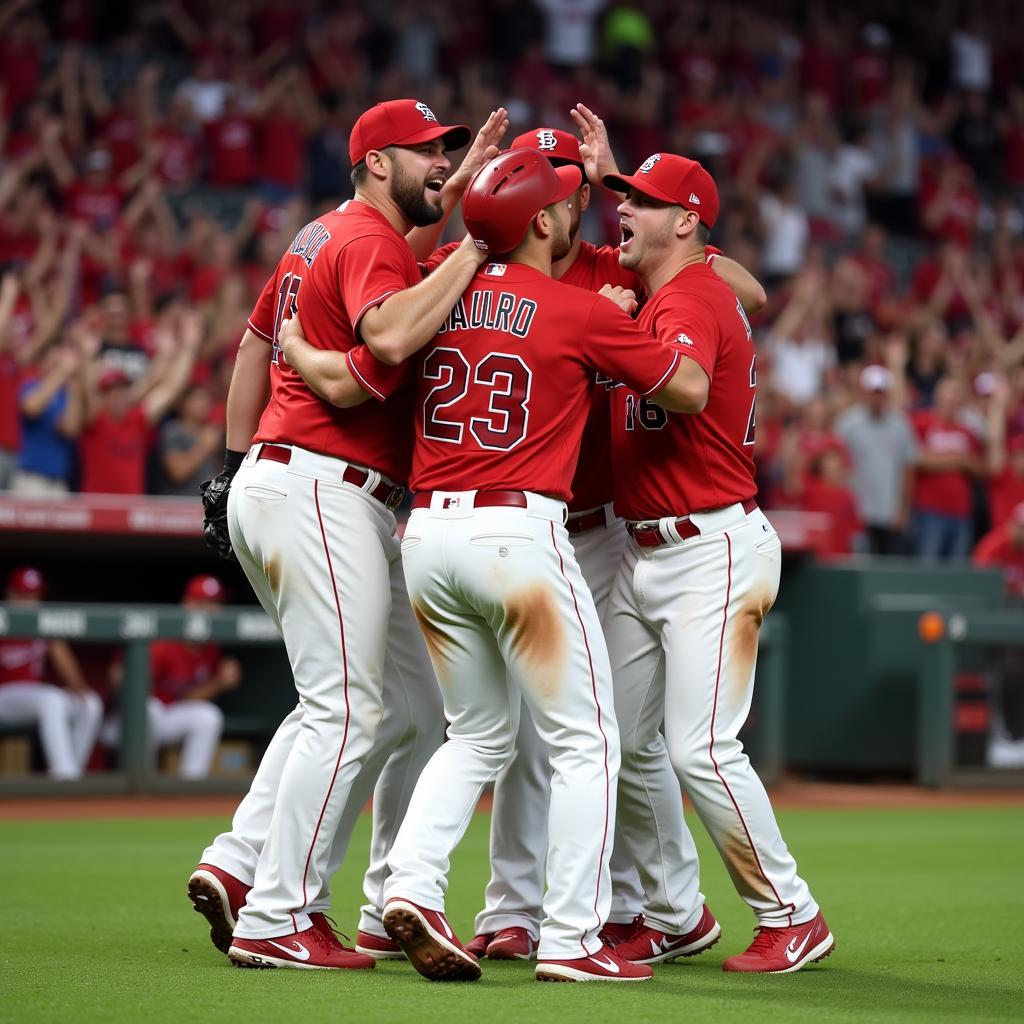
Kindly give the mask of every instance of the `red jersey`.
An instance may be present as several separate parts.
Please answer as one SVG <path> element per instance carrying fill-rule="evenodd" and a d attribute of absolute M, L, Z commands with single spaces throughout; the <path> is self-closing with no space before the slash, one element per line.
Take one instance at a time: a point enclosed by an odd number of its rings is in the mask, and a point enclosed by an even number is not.
<path fill-rule="evenodd" d="M 170 640 L 156 640 L 150 646 L 150 665 L 153 695 L 165 704 L 171 704 L 183 698 L 194 688 L 210 680 L 222 658 L 221 648 L 215 643 L 194 644 Z"/>
<path fill-rule="evenodd" d="M 300 311 L 303 330 L 310 345 L 346 353 L 357 344 L 356 330 L 363 315 L 391 295 L 422 281 L 421 270 L 409 245 L 377 209 L 358 200 L 351 200 L 307 225 L 297 235 L 262 292 L 248 323 L 251 329 L 273 346 L 270 399 L 253 440 L 295 445 L 376 469 L 396 482 L 407 480 L 410 455 L 408 388 L 404 388 L 384 405 L 370 401 L 354 408 L 340 409 L 318 398 L 280 356 L 275 339 L 287 305 Z"/>
<path fill-rule="evenodd" d="M 231 114 L 206 125 L 207 146 L 209 154 L 209 164 L 208 179 L 211 185 L 240 186 L 249 184 L 256 176 L 256 127 L 253 119 L 241 114 Z"/>
<path fill-rule="evenodd" d="M 805 481 L 803 491 L 798 504 L 804 511 L 825 513 L 830 517 L 830 529 L 816 546 L 816 553 L 820 556 L 844 555 L 852 552 L 855 538 L 863 531 L 855 497 L 847 487 L 831 483 L 812 476 Z"/>
<path fill-rule="evenodd" d="M 969 477 L 964 470 L 927 471 L 919 469 L 916 476 L 914 502 L 917 509 L 943 515 L 962 518 L 971 515 L 972 499 Z M 912 423 L 919 438 L 922 454 L 954 454 L 965 455 L 977 454 L 980 450 L 977 440 L 971 431 L 960 424 L 943 422 L 933 410 L 919 410 L 911 414 Z"/>
<path fill-rule="evenodd" d="M 418 356 L 416 370 L 416 423 L 411 484 L 414 490 L 522 489 L 567 500 L 597 370 L 617 380 L 625 380 L 644 395 L 664 386 L 677 364 L 678 355 L 654 341 L 608 299 L 561 283 L 526 265 L 489 263 L 480 270 L 432 342 Z"/>
<path fill-rule="evenodd" d="M 612 400 L 612 442 L 615 471 L 615 511 L 629 520 L 647 520 L 721 507 L 751 498 L 756 494 L 753 457 L 756 380 L 755 352 L 750 327 L 738 299 L 729 287 L 705 262 L 690 264 L 646 302 L 637 324 L 701 366 L 711 380 L 707 405 L 700 415 L 671 414 L 624 386 L 614 388 Z"/>
<path fill-rule="evenodd" d="M 147 453 L 151 434 L 149 423 L 141 406 L 136 404 L 122 420 L 115 420 L 105 411 L 101 411 L 82 433 L 80 440 L 81 476 L 81 492 L 86 493 L 125 494 L 144 494 Z"/>
<path fill-rule="evenodd" d="M 95 186 L 84 182 L 76 182 L 68 187 L 64 195 L 66 213 L 74 220 L 85 221 L 93 228 L 106 230 L 112 227 L 118 220 L 125 200 L 120 189 L 113 183 Z"/>
<path fill-rule="evenodd" d="M 1024 547 L 1015 545 L 1010 534 L 1011 523 L 1005 523 L 988 532 L 977 544 L 972 555 L 972 562 L 976 565 L 1002 568 L 1007 593 L 1011 596 L 1024 598 Z"/>
<path fill-rule="evenodd" d="M 994 526 L 1000 525 L 1008 520 L 1018 504 L 1024 503 L 1024 475 L 1017 475 L 1009 464 L 997 475 L 990 477 L 988 483 L 988 493 L 990 520 Z"/>
<path fill-rule="evenodd" d="M 589 510 L 611 502 L 613 493 L 611 455 L 611 434 L 609 389 L 610 379 L 599 374 L 592 393 L 590 411 L 584 429 L 576 471 L 571 485 L 572 499 L 569 505 L 570 512 Z M 634 273 L 626 270 L 618 264 L 618 249 L 607 246 L 599 248 L 584 240 L 576 260 L 558 281 L 594 292 L 608 284 L 639 290 L 640 286 Z"/>
<path fill-rule="evenodd" d="M 40 638 L 1 638 L 0 643 L 0 685 L 11 683 L 37 683 L 42 682 L 48 642 Z"/>
<path fill-rule="evenodd" d="M 21 378 L 20 369 L 15 358 L 8 352 L 0 352 L 0 449 L 10 452 L 19 452 L 21 445 L 21 435 L 19 389 Z"/>

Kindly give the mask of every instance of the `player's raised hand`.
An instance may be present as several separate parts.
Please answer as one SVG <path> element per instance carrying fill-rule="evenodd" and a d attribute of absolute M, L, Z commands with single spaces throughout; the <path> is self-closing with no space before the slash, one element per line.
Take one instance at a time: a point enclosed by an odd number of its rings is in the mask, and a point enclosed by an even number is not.
<path fill-rule="evenodd" d="M 600 289 L 598 294 L 607 298 L 613 302 L 626 313 L 632 315 L 638 306 L 636 295 L 633 290 L 619 286 L 614 286 L 607 284 Z"/>
<path fill-rule="evenodd" d="M 578 103 L 575 108 L 570 110 L 570 114 L 580 131 L 582 141 L 580 149 L 588 179 L 593 185 L 600 186 L 605 175 L 619 173 L 610 145 L 605 125 L 602 119 L 582 103 Z"/>
<path fill-rule="evenodd" d="M 506 108 L 500 107 L 491 113 L 478 132 L 474 141 L 459 167 L 446 182 L 445 191 L 457 193 L 460 197 L 474 173 L 488 161 L 497 156 L 499 152 L 499 144 L 510 126 Z"/>

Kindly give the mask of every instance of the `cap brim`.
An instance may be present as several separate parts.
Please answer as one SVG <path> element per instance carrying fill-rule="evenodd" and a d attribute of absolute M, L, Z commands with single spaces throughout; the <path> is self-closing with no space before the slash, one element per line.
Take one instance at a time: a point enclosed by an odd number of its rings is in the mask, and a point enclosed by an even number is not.
<path fill-rule="evenodd" d="M 638 175 L 626 176 L 606 175 L 601 179 L 604 186 L 613 191 L 625 194 L 632 188 L 641 193 L 662 202 L 673 205 L 681 205 L 678 199 L 651 185 L 650 181 Z"/>
<path fill-rule="evenodd" d="M 561 202 L 577 191 L 583 183 L 582 171 L 578 166 L 573 164 L 553 168 L 559 180 L 559 188 L 551 203 Z"/>
<path fill-rule="evenodd" d="M 471 139 L 471 132 L 468 126 L 464 125 L 449 126 L 437 125 L 430 128 L 423 129 L 392 144 L 400 146 L 410 146 L 432 141 L 437 138 L 442 138 L 445 151 L 455 150 L 465 147 Z"/>

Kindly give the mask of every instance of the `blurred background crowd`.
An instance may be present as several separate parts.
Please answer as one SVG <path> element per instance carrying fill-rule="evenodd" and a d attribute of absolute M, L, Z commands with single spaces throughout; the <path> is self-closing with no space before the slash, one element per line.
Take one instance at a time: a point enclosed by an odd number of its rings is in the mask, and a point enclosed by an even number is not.
<path fill-rule="evenodd" d="M 853 0 L 847 3 L 661 0 L 396 0 L 390 3 L 299 0 L 6 0 L 0 17 L 0 489 L 34 495 L 70 492 L 196 494 L 197 483 L 218 468 L 233 355 L 255 298 L 296 230 L 312 216 L 348 197 L 347 131 L 360 112 L 381 98 L 417 95 L 447 119 L 477 127 L 498 104 L 508 106 L 514 134 L 538 125 L 573 129 L 567 110 L 581 100 L 605 117 L 620 167 L 632 169 L 653 151 L 668 150 L 700 159 L 716 175 L 724 207 L 711 241 L 760 277 L 771 298 L 754 322 L 758 353 L 757 461 L 764 505 L 827 515 L 831 528 L 817 546 L 823 557 L 857 551 L 1014 562 L 1018 590 L 1024 582 L 1024 4 Z M 614 195 L 595 200 L 583 233 L 597 243 L 618 239 Z"/>

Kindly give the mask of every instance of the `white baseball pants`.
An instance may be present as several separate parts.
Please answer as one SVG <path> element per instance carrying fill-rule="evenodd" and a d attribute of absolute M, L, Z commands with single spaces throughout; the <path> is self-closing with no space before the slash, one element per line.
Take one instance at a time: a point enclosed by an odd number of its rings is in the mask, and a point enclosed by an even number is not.
<path fill-rule="evenodd" d="M 773 527 L 758 508 L 746 515 L 739 504 L 690 516 L 701 535 L 645 549 L 630 540 L 611 596 L 605 623 L 613 673 L 623 754 L 619 788 L 619 826 L 641 875 L 648 900 L 645 912 L 652 927 L 671 934 L 683 934 L 697 925 L 703 905 L 696 848 L 683 819 L 680 784 L 690 798 L 724 862 L 738 892 L 755 913 L 759 925 L 777 927 L 807 922 L 819 910 L 782 838 L 768 798 L 737 737 L 752 700 L 759 627 L 778 594 L 782 547 Z M 672 519 L 661 520 L 663 534 L 672 535 Z"/>
<path fill-rule="evenodd" d="M 437 675 L 449 724 L 448 741 L 435 753 L 421 775 L 389 859 L 392 873 L 385 886 L 385 898 L 404 897 L 432 910 L 443 910 L 450 854 L 466 830 L 482 792 L 512 758 L 523 699 L 550 754 L 551 781 L 546 872 L 549 886 L 543 902 L 539 957 L 570 958 L 586 956 L 601 948 L 597 933 L 607 917 L 610 900 L 609 861 L 615 810 L 615 785 L 619 756 L 607 654 L 597 612 L 564 529 L 565 504 L 528 493 L 528 508 L 473 508 L 474 492 L 434 492 L 431 507 L 413 510 L 402 545 L 408 591 Z"/>
<path fill-rule="evenodd" d="M 521 714 L 513 757 L 495 779 L 490 836 L 491 877 L 485 892 L 485 906 L 475 919 L 475 933 L 490 934 L 509 927 L 523 927 L 536 939 L 539 933 L 545 878 L 544 864 L 551 776 L 547 745 L 541 740 L 529 714 Z M 627 539 L 623 521 L 616 519 L 607 506 L 607 524 L 570 537 L 579 567 L 590 589 L 600 618 L 604 611 Z M 644 895 L 638 874 L 617 834 L 610 863 L 612 894 L 610 920 L 628 922 L 643 909 Z"/>
<path fill-rule="evenodd" d="M 329 907 L 329 881 L 343 858 L 355 822 L 385 765 L 381 787 L 385 799 L 375 811 L 372 859 L 365 885 L 368 900 L 377 900 L 387 866 L 381 849 L 395 835 L 417 772 L 444 735 L 440 704 L 422 641 L 408 607 L 393 514 L 364 491 L 339 482 L 346 463 L 294 448 L 289 465 L 254 458 L 258 447 L 251 452 L 232 485 L 228 517 L 234 549 L 265 610 L 282 631 L 300 701 L 279 727 L 233 820 L 231 831 L 217 837 L 201 858 L 254 885 L 235 932 L 244 938 L 271 937 L 308 927 L 308 914 Z M 379 905 L 363 914 L 375 918 L 381 935 Z M 376 485 L 377 474 L 371 474 L 365 488 Z"/>
<path fill-rule="evenodd" d="M 49 775 L 58 779 L 76 779 L 82 776 L 100 730 L 103 713 L 102 701 L 96 693 L 74 694 L 60 687 L 46 683 L 18 682 L 0 685 L 0 721 L 13 724 L 31 724 L 37 727 Z"/>
<path fill-rule="evenodd" d="M 223 729 L 224 715 L 216 704 L 203 700 L 184 700 L 168 705 L 153 697 L 147 700 L 147 740 L 150 762 L 154 765 L 159 747 L 181 743 L 178 777 L 190 779 L 206 778 L 210 772 Z M 121 743 L 122 725 L 120 715 L 114 715 L 102 727 L 101 739 L 108 747 L 116 747 Z"/>

